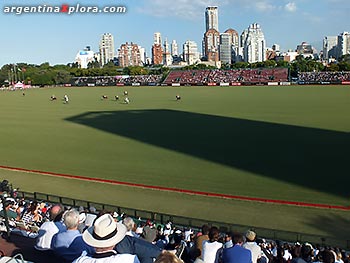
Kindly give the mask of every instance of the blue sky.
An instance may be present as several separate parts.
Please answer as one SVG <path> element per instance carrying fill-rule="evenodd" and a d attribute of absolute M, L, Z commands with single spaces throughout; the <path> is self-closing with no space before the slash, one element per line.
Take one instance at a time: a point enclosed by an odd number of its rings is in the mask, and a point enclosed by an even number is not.
<path fill-rule="evenodd" d="M 219 6 L 219 30 L 222 32 L 229 28 L 237 30 L 239 34 L 252 23 L 259 23 L 263 31 L 269 48 L 275 43 L 280 45 L 282 50 L 295 49 L 297 45 L 304 41 L 320 47 L 324 36 L 334 36 L 344 31 L 350 31 L 350 0 L 224 0 L 218 1 L 204 0 L 65 0 L 2 0 L 0 18 L 0 66 L 5 64 L 22 62 L 38 64 L 48 61 L 51 65 L 58 64 L 66 64 L 73 61 L 78 50 L 90 45 L 94 51 L 98 51 L 98 43 L 102 34 L 108 32 L 114 35 L 116 49 L 124 42 L 133 42 L 145 47 L 148 55 L 153 41 L 153 32 L 161 32 L 163 40 L 167 37 L 169 41 L 175 39 L 181 47 L 186 40 L 195 40 L 200 47 L 205 28 L 204 14 L 206 6 L 215 5 Z M 113 6 L 126 6 L 127 10 L 125 14 L 25 14 L 19 15 L 7 14 L 3 12 L 5 6 L 18 5 L 60 5 L 64 4 L 75 5 L 78 3 L 82 5 Z"/>

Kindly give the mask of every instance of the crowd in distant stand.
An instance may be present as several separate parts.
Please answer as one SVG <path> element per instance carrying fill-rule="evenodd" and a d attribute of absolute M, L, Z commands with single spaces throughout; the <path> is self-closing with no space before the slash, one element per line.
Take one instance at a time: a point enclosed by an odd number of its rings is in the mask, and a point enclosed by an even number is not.
<path fill-rule="evenodd" d="M 249 69 L 227 70 L 198 70 L 176 71 L 171 71 L 163 83 L 167 84 L 171 84 L 175 83 L 197 85 L 197 84 L 224 83 L 257 83 L 280 82 L 284 82 L 288 81 L 288 69 L 284 68 L 278 68 L 274 69 Z"/>
<path fill-rule="evenodd" d="M 339 71 L 341 72 L 299 72 L 298 74 L 298 78 L 299 82 L 312 83 L 330 82 L 333 83 L 340 83 L 343 81 L 350 81 L 350 72 L 345 72 Z"/>
<path fill-rule="evenodd" d="M 162 76 L 160 75 L 156 75 L 152 74 L 150 75 L 139 75 L 131 76 L 127 75 L 115 76 L 107 76 L 85 77 L 77 77 L 72 79 L 72 85 L 75 86 L 115 86 L 119 84 L 128 85 L 138 84 L 141 85 L 149 85 L 150 83 L 155 84 L 160 83 Z"/>
<path fill-rule="evenodd" d="M 89 262 L 158 263 L 202 263 L 308 263 L 315 262 L 338 263 L 349 263 L 349 254 L 338 248 L 315 246 L 309 244 L 289 243 L 258 238 L 254 231 L 248 230 L 244 235 L 240 233 L 222 233 L 214 226 L 203 225 L 201 229 L 195 230 L 188 228 L 174 226 L 170 221 L 163 225 L 154 223 L 149 219 L 133 218 L 124 214 L 119 215 L 116 211 L 98 211 L 93 207 L 86 208 L 80 207 L 64 207 L 60 204 L 51 204 L 43 202 L 9 199 L 0 208 L 0 217 L 4 215 L 4 208 L 13 227 L 12 231 L 20 233 L 31 233 L 31 237 L 36 239 L 35 250 L 39 253 L 43 253 L 48 257 L 58 257 L 61 262 Z M 20 230 L 16 222 L 21 221 Z"/>

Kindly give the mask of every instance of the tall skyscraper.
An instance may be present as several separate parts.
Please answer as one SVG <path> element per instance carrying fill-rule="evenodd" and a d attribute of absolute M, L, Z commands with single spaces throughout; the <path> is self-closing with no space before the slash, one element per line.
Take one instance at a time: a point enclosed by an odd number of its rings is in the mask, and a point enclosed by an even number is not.
<path fill-rule="evenodd" d="M 239 36 L 237 31 L 231 28 L 229 29 L 228 29 L 223 33 L 225 33 L 229 34 L 231 41 L 231 60 L 232 62 L 236 62 L 240 60 L 239 57 Z"/>
<path fill-rule="evenodd" d="M 241 35 L 241 45 L 243 48 L 243 53 L 244 61 L 250 63 L 261 62 L 266 60 L 266 42 L 261 28 L 259 24 L 256 23 L 249 25 L 248 29 L 244 30 Z"/>
<path fill-rule="evenodd" d="M 160 32 L 156 32 L 155 34 L 154 32 L 154 40 L 153 44 L 161 45 L 162 43 L 161 34 Z"/>
<path fill-rule="evenodd" d="M 163 65 L 168 66 L 172 65 L 172 58 L 167 39 L 167 37 L 164 42 L 163 49 Z"/>
<path fill-rule="evenodd" d="M 217 30 L 213 29 L 209 29 L 204 35 L 203 43 L 204 45 L 204 56 L 206 57 L 207 61 L 219 61 L 219 48 L 220 38 L 220 34 Z"/>
<path fill-rule="evenodd" d="M 100 63 L 101 67 L 102 66 L 106 64 L 110 61 L 113 61 L 115 56 L 114 45 L 114 39 L 112 34 L 108 33 L 104 33 L 101 38 L 99 45 Z"/>
<path fill-rule="evenodd" d="M 350 33 L 348 32 L 342 32 L 338 37 L 338 60 L 341 56 L 345 55 L 350 54 Z"/>
<path fill-rule="evenodd" d="M 208 6 L 206 9 L 205 15 L 206 31 L 206 32 L 211 29 L 216 29 L 214 30 L 219 31 L 218 16 L 218 7 L 216 6 Z"/>
<path fill-rule="evenodd" d="M 155 33 L 154 34 L 154 42 L 152 46 L 152 64 L 156 65 L 160 65 L 163 64 L 163 51 L 161 37 L 161 33 L 157 32 Z"/>
<path fill-rule="evenodd" d="M 220 36 L 218 24 L 218 7 L 216 6 L 209 6 L 206 8 L 205 15 L 205 20 L 206 28 L 203 39 L 202 46 L 203 50 L 203 54 L 206 60 L 209 61 L 219 61 L 219 50 Z"/>
<path fill-rule="evenodd" d="M 118 51 L 118 54 L 119 66 L 123 67 L 134 66 L 142 66 L 143 64 L 141 56 L 140 48 L 137 44 L 131 43 L 126 42 L 126 43 L 121 45 Z"/>
<path fill-rule="evenodd" d="M 178 45 L 176 41 L 177 40 L 173 40 L 171 44 L 171 55 L 174 56 L 178 56 L 179 54 L 178 49 Z"/>
<path fill-rule="evenodd" d="M 219 49 L 220 59 L 221 63 L 226 64 L 231 64 L 232 56 L 232 40 L 230 34 L 226 33 L 222 33 L 221 35 L 220 33 L 220 44 Z"/>
<path fill-rule="evenodd" d="M 338 47 L 337 49 L 338 43 L 338 37 L 336 36 L 325 36 L 323 40 L 323 60 L 328 61 L 332 58 L 335 59 L 337 58 L 338 52 Z"/>

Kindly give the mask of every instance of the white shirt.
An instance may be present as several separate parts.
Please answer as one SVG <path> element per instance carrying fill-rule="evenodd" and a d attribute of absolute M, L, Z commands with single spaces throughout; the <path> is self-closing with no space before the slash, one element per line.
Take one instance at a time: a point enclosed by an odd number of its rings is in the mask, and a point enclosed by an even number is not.
<path fill-rule="evenodd" d="M 51 244 L 52 238 L 55 234 L 59 232 L 59 230 L 55 224 L 54 222 L 50 221 L 51 222 L 46 222 L 42 224 L 39 230 L 37 240 L 35 247 L 38 250 L 48 250 L 51 248 Z"/>
<path fill-rule="evenodd" d="M 257 263 L 257 261 L 261 256 L 262 253 L 261 248 L 260 246 L 255 243 L 257 242 L 246 242 L 241 246 L 243 247 L 250 250 L 252 255 L 252 263 Z"/>
<path fill-rule="evenodd" d="M 205 240 L 204 242 L 203 240 L 202 257 L 204 262 L 207 263 L 214 263 L 216 258 L 216 254 L 219 249 L 223 247 L 223 244 L 219 242 L 216 241 L 212 242 Z"/>
<path fill-rule="evenodd" d="M 87 256 L 86 257 L 86 253 L 83 252 L 82 256 L 81 256 L 73 261 L 73 263 L 141 263 L 136 255 L 126 254 L 118 254 L 103 258 L 95 258 Z"/>

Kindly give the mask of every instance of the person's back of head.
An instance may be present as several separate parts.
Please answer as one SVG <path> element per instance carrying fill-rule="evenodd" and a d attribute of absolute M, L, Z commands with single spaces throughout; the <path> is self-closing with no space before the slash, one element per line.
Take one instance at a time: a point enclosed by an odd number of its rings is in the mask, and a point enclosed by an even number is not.
<path fill-rule="evenodd" d="M 209 234 L 209 239 L 211 242 L 218 241 L 220 234 L 220 232 L 218 228 L 213 226 L 214 227 L 211 227 L 208 236 Z"/>
<path fill-rule="evenodd" d="M 134 220 L 130 217 L 127 217 L 122 220 L 124 221 L 122 221 L 125 226 L 126 226 L 128 231 L 133 230 L 135 226 L 135 224 Z"/>
<path fill-rule="evenodd" d="M 334 263 L 335 261 L 335 257 L 334 253 L 330 250 L 327 249 L 321 252 L 321 256 L 322 262 L 329 263 Z"/>
<path fill-rule="evenodd" d="M 77 228 L 79 224 L 79 213 L 78 211 L 74 209 L 69 209 L 64 215 L 64 223 L 66 226 L 68 230 L 77 229 Z"/>
<path fill-rule="evenodd" d="M 183 261 L 178 258 L 175 254 L 168 251 L 161 253 L 154 262 L 155 263 L 183 263 Z"/>
<path fill-rule="evenodd" d="M 244 240 L 243 237 L 244 236 L 240 233 L 236 232 L 232 234 L 232 240 L 234 244 L 242 244 Z"/>
<path fill-rule="evenodd" d="M 49 219 L 52 221 L 59 221 L 63 218 L 62 217 L 64 210 L 63 206 L 61 204 L 57 204 L 53 206 L 52 206 L 49 212 Z"/>
<path fill-rule="evenodd" d="M 208 235 L 209 234 L 210 228 L 208 225 L 204 224 L 202 227 L 202 234 L 204 235 Z"/>
<path fill-rule="evenodd" d="M 304 244 L 301 247 L 300 254 L 301 258 L 302 258 L 306 261 L 308 261 L 309 257 L 310 258 L 312 254 L 312 249 L 310 245 Z"/>

